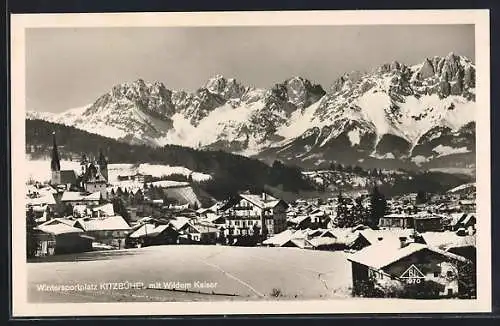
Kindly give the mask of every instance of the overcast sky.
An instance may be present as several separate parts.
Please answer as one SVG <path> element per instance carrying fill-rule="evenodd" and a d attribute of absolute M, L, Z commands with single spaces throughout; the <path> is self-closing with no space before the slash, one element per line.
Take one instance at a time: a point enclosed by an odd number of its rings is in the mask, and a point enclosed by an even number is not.
<path fill-rule="evenodd" d="M 474 25 L 449 25 L 445 26 L 369 26 L 259 27 L 208 27 L 114 28 L 79 28 L 29 29 L 26 33 L 26 89 L 28 110 L 58 112 L 92 103 L 116 84 L 141 78 L 148 81 L 162 81 L 169 89 L 181 89 L 192 91 L 204 85 L 209 78 L 217 74 L 235 78 L 248 86 L 267 88 L 292 76 L 303 76 L 327 88 L 344 72 L 355 70 L 368 70 L 385 63 L 396 60 L 410 65 L 422 62 L 424 58 L 436 55 L 443 56 L 451 52 L 470 57 L 474 62 Z"/>

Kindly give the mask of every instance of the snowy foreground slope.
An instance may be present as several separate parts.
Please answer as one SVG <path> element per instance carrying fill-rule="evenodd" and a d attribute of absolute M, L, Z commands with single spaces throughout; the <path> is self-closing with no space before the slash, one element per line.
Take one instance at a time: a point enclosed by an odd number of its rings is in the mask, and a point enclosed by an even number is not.
<path fill-rule="evenodd" d="M 175 174 L 180 174 L 187 177 L 192 176 L 193 180 L 199 182 L 211 179 L 210 175 L 192 171 L 184 167 L 178 166 L 146 164 L 137 165 L 131 164 L 109 164 L 108 167 L 109 182 L 112 184 L 119 184 L 118 179 L 118 175 L 132 175 L 138 173 L 151 175 L 154 177 L 166 177 Z M 50 160 L 26 160 L 26 176 L 28 180 L 31 179 L 42 182 L 49 181 L 51 177 Z M 61 162 L 61 170 L 73 170 L 77 173 L 80 173 L 81 168 L 79 162 L 75 161 L 62 161 Z"/>
<path fill-rule="evenodd" d="M 410 66 L 397 62 L 382 65 L 368 72 L 353 72 L 344 74 L 327 90 L 301 77 L 290 78 L 269 89 L 261 89 L 244 86 L 234 79 L 217 75 L 194 93 L 170 90 L 162 83 L 139 80 L 118 85 L 91 104 L 59 114 L 28 112 L 27 118 L 36 118 L 69 125 L 94 133 L 128 142 L 159 146 L 170 144 L 223 150 L 270 160 L 279 159 L 305 165 L 316 165 L 331 160 L 347 163 L 366 163 L 371 160 L 405 160 L 420 165 L 449 155 L 475 153 L 475 65 L 468 58 L 451 53 L 446 56 L 427 58 L 420 64 Z"/>
<path fill-rule="evenodd" d="M 181 245 L 168 245 L 121 251 L 105 252 L 107 259 L 102 259 L 103 252 L 96 252 L 56 257 L 54 262 L 27 264 L 28 282 L 28 300 L 32 302 L 46 302 L 50 296 L 51 302 L 81 302 L 85 300 L 95 302 L 140 301 L 182 301 L 263 300 L 277 299 L 271 295 L 278 289 L 281 293 L 280 299 L 306 300 L 311 299 L 344 299 L 350 297 L 351 276 L 350 265 L 343 252 L 316 251 L 293 248 L 275 248 Z M 76 284 L 108 282 L 118 282 L 115 271 L 119 271 L 120 281 L 143 282 L 145 288 L 120 291 L 101 290 L 76 292 L 51 292 L 37 291 L 37 284 Z M 184 284 L 192 284 L 191 290 L 203 292 L 203 294 L 147 288 L 151 285 L 155 286 L 157 282 L 161 285 L 176 285 L 180 290 Z M 215 284 L 210 288 L 194 288 L 196 281 Z M 216 293 L 221 295 L 212 295 L 212 291 Z M 114 256 L 113 263 L 109 263 Z M 57 270 L 56 277 L 53 270 Z"/>

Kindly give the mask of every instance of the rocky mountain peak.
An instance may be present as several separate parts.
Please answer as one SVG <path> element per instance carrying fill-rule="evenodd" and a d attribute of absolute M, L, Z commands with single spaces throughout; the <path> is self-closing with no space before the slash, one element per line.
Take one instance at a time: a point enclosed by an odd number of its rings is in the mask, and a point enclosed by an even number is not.
<path fill-rule="evenodd" d="M 297 108 L 302 110 L 306 107 L 317 101 L 326 93 L 320 84 L 314 84 L 309 80 L 303 77 L 297 76 L 286 80 L 284 82 L 277 84 L 268 92 L 268 96 L 281 101 L 287 102 L 292 104 Z"/>
<path fill-rule="evenodd" d="M 212 93 L 222 96 L 226 100 L 235 98 L 239 98 L 247 91 L 247 87 L 245 87 L 233 78 L 228 79 L 221 75 L 217 75 L 209 79 L 205 85 L 205 88 Z"/>
<path fill-rule="evenodd" d="M 340 91 L 345 87 L 349 87 L 353 84 L 356 83 L 361 80 L 361 78 L 366 74 L 360 71 L 352 71 L 343 74 L 336 80 L 334 82 L 330 88 L 330 93 L 335 93 Z"/>

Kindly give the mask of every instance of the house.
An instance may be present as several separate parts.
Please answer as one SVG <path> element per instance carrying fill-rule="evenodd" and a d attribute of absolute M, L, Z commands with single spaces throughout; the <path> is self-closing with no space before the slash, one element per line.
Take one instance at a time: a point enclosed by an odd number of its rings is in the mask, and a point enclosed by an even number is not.
<path fill-rule="evenodd" d="M 126 221 L 120 216 L 108 216 L 110 217 L 92 218 L 81 218 L 76 220 L 74 226 L 80 228 L 87 234 L 95 238 L 96 242 L 107 244 L 119 248 L 123 248 L 126 236 L 130 230 L 130 227 Z"/>
<path fill-rule="evenodd" d="M 75 221 L 64 219 L 55 218 L 40 225 L 35 228 L 36 233 L 35 233 L 38 243 L 38 247 L 37 256 L 55 255 L 60 254 L 77 253 L 91 251 L 93 238 L 84 234 L 83 230 L 72 226 Z"/>
<path fill-rule="evenodd" d="M 177 239 L 180 234 L 169 224 L 163 224 L 145 223 L 137 229 L 130 234 L 127 238 L 127 247 L 160 245 L 173 244 L 177 243 Z"/>
<path fill-rule="evenodd" d="M 462 211 L 472 213 L 476 211 L 476 201 L 474 200 L 466 199 L 462 199 L 464 200 L 460 200 L 459 203 L 458 203 Z"/>
<path fill-rule="evenodd" d="M 361 229 L 357 231 L 353 230 L 353 234 L 348 238 L 351 240 L 347 247 L 351 250 L 356 251 L 360 250 L 364 248 L 378 243 L 385 240 L 385 243 L 391 242 L 395 244 L 399 243 L 399 237 L 401 236 L 410 238 L 414 237 L 414 229 L 395 229 L 383 230 Z"/>
<path fill-rule="evenodd" d="M 429 246 L 438 248 L 442 250 L 456 254 L 464 257 L 474 262 L 476 261 L 476 235 L 469 235 L 459 236 L 456 232 L 450 231 L 445 231 L 443 232 L 428 232 L 421 234 L 421 242 Z"/>
<path fill-rule="evenodd" d="M 105 204 L 100 206 L 94 207 L 91 209 L 92 213 L 92 217 L 100 217 L 111 216 L 115 216 L 113 204 L 111 203 L 107 203 Z"/>
<path fill-rule="evenodd" d="M 295 216 L 288 219 L 287 224 L 296 229 L 305 229 L 312 228 L 310 229 L 319 228 L 323 228 L 327 226 L 330 220 L 330 218 L 323 210 L 319 209 L 315 209 L 308 213 L 303 213 Z"/>
<path fill-rule="evenodd" d="M 413 220 L 412 216 L 405 214 L 390 214 L 384 216 L 379 219 L 379 222 L 378 227 L 381 228 L 413 228 Z"/>
<path fill-rule="evenodd" d="M 176 218 L 170 221 L 170 223 L 175 230 L 179 232 L 185 231 L 188 226 L 190 221 L 190 219 L 189 218 L 180 216 L 177 216 Z"/>
<path fill-rule="evenodd" d="M 139 173 L 124 175 L 118 175 L 117 177 L 118 181 L 135 181 L 139 183 L 151 182 L 153 180 L 153 176 L 148 174 L 144 174 L 137 172 Z"/>
<path fill-rule="evenodd" d="M 431 298 L 446 296 L 451 297 L 460 295 L 464 288 L 460 281 L 464 276 L 459 272 L 465 265 L 472 264 L 468 259 L 421 243 L 409 242 L 406 237 L 401 237 L 399 246 L 391 242 L 383 241 L 368 247 L 354 254 L 347 256 L 352 266 L 353 296 L 390 296 L 416 298 L 420 297 Z"/>
<path fill-rule="evenodd" d="M 413 215 L 413 222 L 415 230 L 420 233 L 432 231 L 443 231 L 443 220 L 444 220 L 443 216 L 430 214 L 423 214 L 421 215 Z"/>
<path fill-rule="evenodd" d="M 90 163 L 83 174 L 81 178 L 83 187 L 86 192 L 92 193 L 99 192 L 103 198 L 107 198 L 107 180 L 103 174 L 100 167 L 96 164 Z"/>
<path fill-rule="evenodd" d="M 226 220 L 226 227 L 229 231 L 231 236 L 238 236 L 253 235 L 256 231 L 267 237 L 281 232 L 286 229 L 286 212 L 288 207 L 287 203 L 268 194 L 262 193 L 261 195 L 251 194 L 247 192 L 241 194 L 231 202 L 226 205 L 223 209 L 223 215 Z"/>
<path fill-rule="evenodd" d="M 95 206 L 99 205 L 101 198 L 101 193 L 99 192 L 90 193 L 82 192 L 65 191 L 60 199 L 61 203 L 66 205 L 68 204 L 72 206 L 78 205 Z"/>
<path fill-rule="evenodd" d="M 475 213 L 454 213 L 456 214 L 452 214 L 452 217 L 450 222 L 448 225 L 448 229 L 455 231 L 458 231 L 459 229 L 463 229 L 467 230 L 470 234 L 474 233 L 475 229 L 476 221 Z"/>
<path fill-rule="evenodd" d="M 274 247 L 296 247 L 303 248 L 306 246 L 305 241 L 305 234 L 301 231 L 290 230 L 286 230 L 269 238 L 263 241 L 262 244 L 267 246 Z"/>
<path fill-rule="evenodd" d="M 186 224 L 184 229 L 180 232 L 178 240 L 179 243 L 194 243 L 211 244 L 215 244 L 217 239 L 218 231 L 217 226 L 208 223 L 198 222 L 191 222 Z"/>

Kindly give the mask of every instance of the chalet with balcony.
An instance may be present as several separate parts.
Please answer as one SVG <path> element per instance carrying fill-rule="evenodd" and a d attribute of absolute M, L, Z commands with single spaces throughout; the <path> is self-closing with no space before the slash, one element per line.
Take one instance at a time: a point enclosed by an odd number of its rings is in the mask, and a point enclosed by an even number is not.
<path fill-rule="evenodd" d="M 236 198 L 228 203 L 221 209 L 222 214 L 226 221 L 225 227 L 228 235 L 237 236 L 253 235 L 257 232 L 266 238 L 279 233 L 286 229 L 286 215 L 288 204 L 282 200 L 276 198 L 266 193 L 258 194 L 252 194 L 247 192 L 241 194 Z"/>

